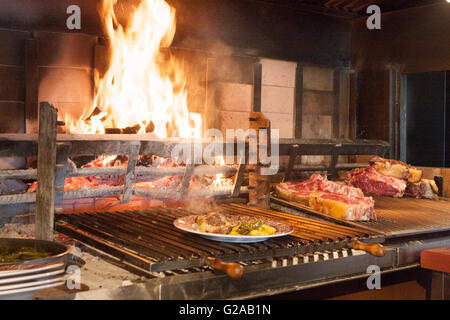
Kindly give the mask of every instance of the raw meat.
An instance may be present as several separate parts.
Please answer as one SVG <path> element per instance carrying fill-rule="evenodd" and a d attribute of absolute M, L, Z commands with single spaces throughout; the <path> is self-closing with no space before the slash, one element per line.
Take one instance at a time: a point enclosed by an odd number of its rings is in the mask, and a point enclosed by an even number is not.
<path fill-rule="evenodd" d="M 309 205 L 314 209 L 336 218 L 353 221 L 368 221 L 375 218 L 374 213 L 374 200 L 369 197 L 350 197 L 346 195 L 327 192 L 312 192 L 309 197 Z"/>
<path fill-rule="evenodd" d="M 361 189 L 365 194 L 385 196 L 399 197 L 403 197 L 406 187 L 406 181 L 402 179 L 387 176 L 382 174 L 378 171 L 372 166 L 370 166 L 363 168 L 359 169 L 355 169 L 347 173 L 347 182 L 354 186 Z"/>
<path fill-rule="evenodd" d="M 408 182 L 405 193 L 405 195 L 417 198 L 422 198 L 434 200 L 434 199 L 438 199 L 438 188 L 434 180 L 425 179 L 421 179 L 419 182 L 413 183 Z"/>
<path fill-rule="evenodd" d="M 330 181 L 324 176 L 313 174 L 308 180 L 298 183 L 287 182 L 278 184 L 275 188 L 277 193 L 281 198 L 298 202 L 307 205 L 309 204 L 309 195 L 313 192 L 318 191 L 322 191 L 341 194 L 353 197 L 363 197 L 364 195 L 360 189 L 342 183 Z"/>
<path fill-rule="evenodd" d="M 377 157 L 372 158 L 369 162 L 378 172 L 386 176 L 402 179 L 406 179 L 410 182 L 414 183 L 420 181 L 422 177 L 422 171 L 412 166 L 400 161 L 382 158 L 377 156 Z"/>
<path fill-rule="evenodd" d="M 367 221 L 374 218 L 374 203 L 373 199 L 369 197 L 365 197 L 361 189 L 352 186 L 337 182 L 329 181 L 326 177 L 314 174 L 307 180 L 300 183 L 292 183 L 288 182 L 277 185 L 276 189 L 277 193 L 281 198 L 302 203 L 311 207 L 323 213 L 330 215 L 339 219 L 358 221 Z"/>
<path fill-rule="evenodd" d="M 295 201 L 303 204 L 308 205 L 309 201 L 309 196 L 312 192 L 320 190 L 319 189 L 320 182 L 323 180 L 323 177 L 319 175 L 313 174 L 308 180 L 298 183 L 287 182 L 278 184 L 275 189 L 279 197 L 283 198 L 283 199 Z"/>

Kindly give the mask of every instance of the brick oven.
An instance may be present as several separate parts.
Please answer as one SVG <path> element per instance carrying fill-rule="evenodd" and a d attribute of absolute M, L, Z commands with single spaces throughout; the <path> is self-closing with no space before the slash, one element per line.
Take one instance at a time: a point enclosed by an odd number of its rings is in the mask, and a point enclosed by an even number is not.
<path fill-rule="evenodd" d="M 417 282 L 413 298 L 430 296 L 430 277 L 419 267 L 421 251 L 450 245 L 449 182 L 445 121 L 436 125 L 438 116 L 426 121 L 429 127 L 444 129 L 430 135 L 430 147 L 442 153 L 442 164 L 430 166 L 430 159 L 411 155 L 427 143 L 411 134 L 419 121 L 411 107 L 426 108 L 413 92 L 432 93 L 434 106 L 445 116 L 448 109 L 448 70 L 448 36 L 440 34 L 434 60 L 421 51 L 412 59 L 409 52 L 396 53 L 397 44 L 417 49 L 415 40 L 392 40 L 393 30 L 408 34 L 404 16 L 420 21 L 420 9 L 401 0 L 396 6 L 385 1 L 251 1 L 111 0 L 35 1 L 0 2 L 0 238 L 28 238 L 62 243 L 72 250 L 59 274 L 45 279 L 50 286 L 28 291 L 12 280 L 2 289 L 2 265 L 0 260 L 0 298 L 15 286 L 39 298 L 85 299 L 205 299 L 275 297 L 332 297 L 329 287 L 341 283 L 333 297 L 342 296 L 346 286 L 367 279 L 367 266 L 378 265 L 383 275 L 399 274 Z M 379 194 L 357 193 L 375 203 L 370 221 L 354 221 L 292 198 L 281 197 L 277 186 L 295 185 L 298 193 L 304 181 L 319 176 L 338 188 L 354 188 L 349 179 L 350 170 L 378 168 L 385 159 L 384 183 L 393 177 L 405 185 L 399 199 Z M 217 213 L 286 226 L 283 237 L 265 238 L 258 242 L 214 238 L 179 226 L 188 216 L 195 216 L 193 224 L 200 225 L 201 217 Z M 420 182 L 436 186 L 432 200 L 403 197 L 409 176 L 392 177 L 394 166 L 420 173 Z M 435 32 L 446 30 L 450 5 L 426 0 L 425 12 L 441 15 L 431 27 Z M 364 26 L 368 5 L 382 6 L 384 29 L 370 32 Z M 67 10 L 73 5 L 80 10 L 81 28 L 68 28 L 68 19 L 78 11 Z M 82 273 L 81 287 L 67 287 L 74 268 Z M 157 35 L 165 15 L 175 23 Z M 384 40 L 385 50 L 373 49 L 379 38 Z M 418 87 L 429 80 L 434 82 L 428 88 Z M 420 25 L 420 32 L 426 35 L 426 28 Z M 318 187 L 310 192 L 325 191 Z"/>

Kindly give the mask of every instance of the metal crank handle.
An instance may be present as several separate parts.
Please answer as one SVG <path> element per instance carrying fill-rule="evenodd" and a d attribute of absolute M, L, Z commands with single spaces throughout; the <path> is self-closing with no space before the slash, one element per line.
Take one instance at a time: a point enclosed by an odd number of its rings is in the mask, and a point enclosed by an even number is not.
<path fill-rule="evenodd" d="M 359 241 L 352 241 L 350 244 L 353 249 L 358 250 L 362 250 L 374 256 L 381 257 L 385 256 L 386 250 L 384 246 L 378 243 L 370 244 L 365 244 Z"/>
<path fill-rule="evenodd" d="M 229 275 L 231 277 L 235 279 L 242 277 L 244 270 L 243 266 L 237 263 L 233 263 L 225 262 L 219 259 L 211 257 L 207 257 L 210 263 L 210 267 L 214 269 L 223 271 Z"/>

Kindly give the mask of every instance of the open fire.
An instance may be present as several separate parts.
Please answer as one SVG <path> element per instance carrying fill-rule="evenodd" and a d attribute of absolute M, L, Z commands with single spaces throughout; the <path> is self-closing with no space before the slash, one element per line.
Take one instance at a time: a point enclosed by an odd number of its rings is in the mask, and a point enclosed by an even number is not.
<path fill-rule="evenodd" d="M 186 80 L 182 65 L 164 49 L 170 46 L 174 36 L 176 27 L 175 18 L 175 9 L 163 0 L 140 0 L 125 21 L 119 21 L 116 11 L 117 0 L 102 0 L 99 9 L 107 40 L 109 64 L 105 73 L 95 70 L 95 97 L 92 107 L 85 110 L 79 119 L 74 119 L 68 113 L 65 120 L 67 132 L 73 134 L 90 134 L 121 133 L 154 134 L 159 138 L 200 138 L 202 134 L 202 118 L 200 114 L 189 112 L 187 103 Z M 72 190 L 102 186 L 119 186 L 124 184 L 124 176 L 113 176 L 101 177 L 66 177 L 64 190 Z M 155 177 L 138 175 L 133 186 L 142 188 L 163 190 L 180 186 L 184 177 L 178 176 Z M 221 174 L 210 176 L 192 176 L 190 188 L 232 186 L 232 179 Z M 127 166 L 128 158 L 115 155 L 103 155 L 81 167 L 100 167 Z M 138 165 L 156 167 L 179 166 L 177 159 L 166 159 L 155 157 L 139 156 Z M 221 157 L 216 160 L 216 165 L 225 165 L 224 159 Z M 28 191 L 36 191 L 35 182 Z"/>
<path fill-rule="evenodd" d="M 140 134 L 152 132 L 160 138 L 175 137 L 180 137 L 184 138 L 201 136 L 202 119 L 200 114 L 189 112 L 185 84 L 186 78 L 181 65 L 171 56 L 165 57 L 161 49 L 169 47 L 173 39 L 176 27 L 175 18 L 175 9 L 171 7 L 163 0 L 140 0 L 137 6 L 125 23 L 121 23 L 116 15 L 115 8 L 116 0 L 103 0 L 99 9 L 107 39 L 110 53 L 109 66 L 105 74 L 95 71 L 95 84 L 96 92 L 93 106 L 84 112 L 83 116 L 79 119 L 74 119 L 67 115 L 66 124 L 69 132 L 86 134 L 105 133 L 105 129 L 112 128 L 118 128 L 137 127 Z M 96 107 L 101 111 L 92 114 Z"/>

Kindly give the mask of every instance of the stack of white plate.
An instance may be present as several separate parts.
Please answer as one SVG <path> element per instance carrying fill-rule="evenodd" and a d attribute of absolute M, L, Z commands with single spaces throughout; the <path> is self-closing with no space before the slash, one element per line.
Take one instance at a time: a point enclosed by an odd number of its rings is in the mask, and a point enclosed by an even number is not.
<path fill-rule="evenodd" d="M 12 270 L 0 271 L 0 300 L 13 299 L 32 299 L 36 293 L 40 290 L 55 287 L 64 284 L 65 268 L 65 263 L 63 262 L 52 264 L 44 264 L 31 269 L 19 270 Z"/>
<path fill-rule="evenodd" d="M 51 256 L 42 259 L 26 261 L 15 263 L 0 263 L 0 300 L 11 299 L 32 299 L 38 291 L 62 285 L 65 281 L 65 269 L 70 248 L 64 245 L 59 243 L 41 240 L 25 239 L 12 239 L 0 238 L 0 252 L 3 250 L 25 247 L 33 247 L 45 252 L 49 252 Z"/>

